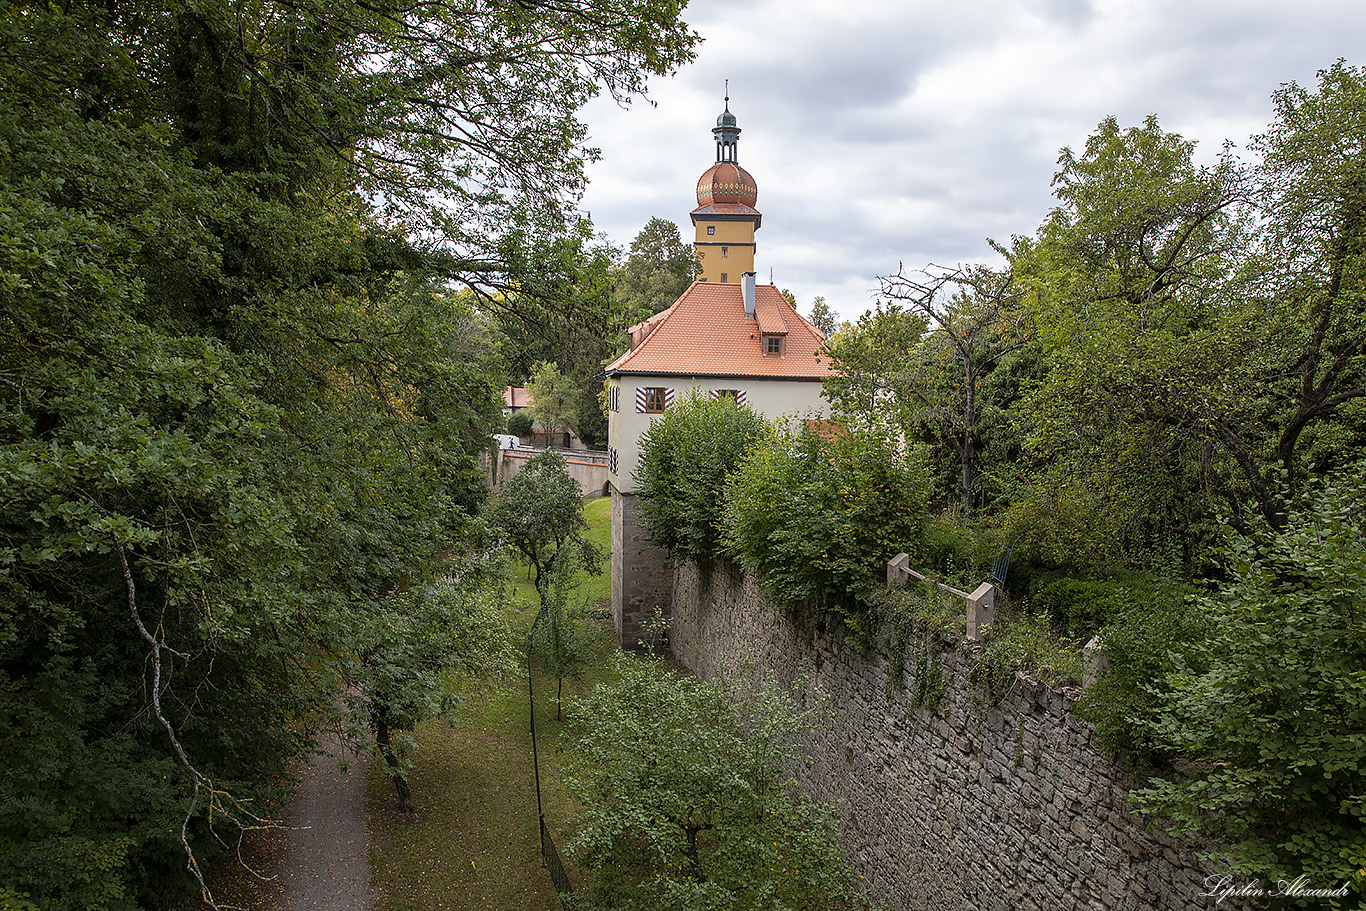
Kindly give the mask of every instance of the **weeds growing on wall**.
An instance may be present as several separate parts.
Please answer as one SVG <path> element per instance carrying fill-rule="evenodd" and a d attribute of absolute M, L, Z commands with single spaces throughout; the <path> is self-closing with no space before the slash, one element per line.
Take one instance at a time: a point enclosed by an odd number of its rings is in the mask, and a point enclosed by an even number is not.
<path fill-rule="evenodd" d="M 889 701 L 904 688 L 904 675 L 908 657 L 914 663 L 912 709 L 925 705 L 934 710 L 942 700 L 944 685 L 942 670 L 942 653 L 953 647 L 958 636 L 957 627 L 964 622 L 959 599 L 939 589 L 931 581 L 904 587 L 891 587 L 878 591 L 870 600 L 872 617 L 885 633 L 888 656 L 886 695 Z"/>
<path fill-rule="evenodd" d="M 928 708 L 932 714 L 937 713 L 943 702 L 946 686 L 944 671 L 944 652 L 928 639 L 920 639 L 915 646 L 914 688 L 910 706 L 912 710 L 922 707 Z"/>
<path fill-rule="evenodd" d="M 1041 684 L 1052 687 L 1080 684 L 1082 678 L 1081 641 L 1055 638 L 1045 622 L 1022 612 L 1016 612 L 998 608 L 996 620 L 970 671 L 971 678 L 981 683 L 993 698 L 1004 697 L 1014 686 L 1017 673 L 1022 673 Z"/>

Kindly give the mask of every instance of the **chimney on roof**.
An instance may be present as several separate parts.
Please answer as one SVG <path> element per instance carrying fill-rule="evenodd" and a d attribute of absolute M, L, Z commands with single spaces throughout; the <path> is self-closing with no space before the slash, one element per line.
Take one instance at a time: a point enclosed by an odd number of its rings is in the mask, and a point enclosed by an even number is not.
<path fill-rule="evenodd" d="M 746 272 L 742 274 L 742 294 L 746 316 L 751 318 L 755 316 L 756 275 L 754 272 Z"/>

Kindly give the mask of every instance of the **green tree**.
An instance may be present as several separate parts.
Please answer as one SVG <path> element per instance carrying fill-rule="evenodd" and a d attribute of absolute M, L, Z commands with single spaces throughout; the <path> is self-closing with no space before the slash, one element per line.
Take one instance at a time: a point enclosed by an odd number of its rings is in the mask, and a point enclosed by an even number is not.
<path fill-rule="evenodd" d="M 582 231 L 539 254 L 556 265 L 547 268 L 560 279 L 553 287 L 537 286 L 520 293 L 496 297 L 489 307 L 499 349 L 508 365 L 508 383 L 519 386 L 544 362 L 556 363 L 561 375 L 563 396 L 573 417 L 568 425 L 588 446 L 605 446 L 607 423 L 605 407 L 598 401 L 603 367 L 624 346 L 625 330 L 632 320 L 613 299 L 611 271 L 616 251 L 606 244 L 592 242 Z"/>
<path fill-rule="evenodd" d="M 616 274 L 614 297 L 627 314 L 632 324 L 670 307 L 693 282 L 698 273 L 698 262 L 692 245 L 684 243 L 676 223 L 653 216 L 632 241 L 628 257 Z"/>
<path fill-rule="evenodd" d="M 541 603 L 545 606 L 553 567 L 562 556 L 567 565 L 579 564 L 592 573 L 599 571 L 600 555 L 594 545 L 582 536 L 587 526 L 578 484 L 569 474 L 562 456 L 554 450 L 548 450 L 533 458 L 498 491 L 490 511 L 490 522 L 503 539 L 526 559 L 534 574 L 534 581 Z"/>
<path fill-rule="evenodd" d="M 556 720 L 563 720 L 563 683 L 566 678 L 579 680 L 598 654 L 597 645 L 598 638 L 593 629 L 582 624 L 587 606 L 585 601 L 571 603 L 579 587 L 574 580 L 580 565 L 573 552 L 557 555 L 551 567 L 542 610 L 532 630 L 532 647 L 542 671 L 556 679 Z"/>
<path fill-rule="evenodd" d="M 885 306 L 880 300 L 876 307 L 845 326 L 828 341 L 821 354 L 829 363 L 831 372 L 823 382 L 822 395 L 831 403 L 834 413 L 870 421 L 898 402 L 911 400 L 911 355 L 920 345 L 927 329 L 925 318 L 896 304 Z"/>
<path fill-rule="evenodd" d="M 1009 274 L 980 268 L 906 274 L 905 270 L 880 279 L 883 298 L 896 302 L 889 314 L 903 307 L 931 329 L 918 344 L 904 352 L 902 363 L 893 370 L 889 391 L 909 439 L 916 425 L 928 425 L 955 456 L 958 470 L 957 497 L 960 517 L 971 518 L 980 486 L 978 474 L 984 413 L 1005 407 L 1006 403 L 983 398 L 984 382 L 998 362 L 1030 342 L 1027 322 L 1019 307 L 1018 293 Z"/>
<path fill-rule="evenodd" d="M 756 573 L 764 592 L 777 603 L 795 607 L 810 599 L 818 609 L 837 611 L 854 634 L 863 635 L 868 594 L 885 579 L 885 562 L 898 552 L 914 549 L 926 512 L 928 473 L 918 452 L 905 452 L 897 434 L 884 425 L 848 423 L 842 427 L 807 424 L 795 432 L 779 434 L 749 452 L 727 486 L 721 523 L 725 551 Z"/>
<path fill-rule="evenodd" d="M 1366 600 L 1366 490 L 1361 463 L 1342 478 L 1312 485 L 1290 510 L 1281 529 L 1233 539 L 1228 550 L 1233 581 L 1200 601 L 1211 634 L 1190 648 L 1190 658 L 1151 688 L 1160 697 L 1156 711 L 1133 718 L 1156 742 L 1187 761 L 1188 775 L 1162 777 L 1136 795 L 1153 810 L 1176 820 L 1184 828 L 1215 839 L 1231 853 L 1239 873 L 1288 883 L 1303 875 L 1315 886 L 1333 888 L 1349 882 L 1359 897 L 1366 883 L 1366 769 L 1361 768 L 1366 746 Z"/>
<path fill-rule="evenodd" d="M 642 522 L 654 541 L 675 554 L 705 562 L 721 554 L 719 523 L 726 480 L 750 448 L 767 432 L 763 416 L 729 398 L 713 398 L 695 389 L 650 425 L 638 442 L 644 458 L 637 475 L 637 495 L 641 504 Z"/>
<path fill-rule="evenodd" d="M 1285 498 L 1307 468 L 1341 464 L 1360 437 L 1366 346 L 1360 302 L 1365 199 L 1360 192 L 1361 149 L 1366 141 L 1366 77 L 1341 63 L 1321 74 L 1317 94 L 1291 84 L 1276 94 L 1277 120 L 1256 142 L 1263 161 L 1255 170 L 1239 167 L 1227 153 L 1215 166 L 1195 167 L 1192 144 L 1161 130 L 1154 119 L 1130 131 L 1104 121 L 1080 157 L 1065 150 L 1056 180 L 1060 204 L 1034 240 L 1017 239 L 1012 254 L 1052 368 L 1025 408 L 1035 442 L 1066 472 L 1106 491 L 1117 515 L 1143 533 L 1178 534 L 1209 525 L 1216 510 L 1225 509 L 1245 529 L 1244 503 L 1251 500 L 1260 519 L 1278 526 L 1284 519 Z"/>
<path fill-rule="evenodd" d="M 575 110 L 600 87 L 626 97 L 688 57 L 693 40 L 675 4 L 576 0 L 548 9 L 451 3 L 418 7 L 201 3 L 191 7 L 140 0 L 125 5 L 12 3 L 0 18 L 0 436 L 0 528 L 0 673 L 6 788 L 0 796 L 0 881 L 19 885 L 43 908 L 174 906 L 189 896 L 203 858 L 255 821 L 251 808 L 268 805 L 358 663 L 372 617 L 446 566 L 482 497 L 475 460 L 496 422 L 495 388 L 480 319 L 445 290 L 454 283 L 489 290 L 553 283 L 527 256 L 563 232 L 589 156 Z"/>
<path fill-rule="evenodd" d="M 836 827 L 829 811 L 794 795 L 784 766 L 806 759 L 795 739 L 811 725 L 811 712 L 798 709 L 770 676 L 753 684 L 730 678 L 711 682 L 687 679 L 644 660 L 618 656 L 616 681 L 598 685 L 571 713 L 576 732 L 569 783 L 586 809 L 574 822 L 577 832 L 571 845 L 594 875 L 594 886 L 585 903 L 588 908 L 635 909 L 835 909 L 867 906 L 846 861 L 841 857 Z"/>
<path fill-rule="evenodd" d="M 509 414 L 506 423 L 507 432 L 518 437 L 525 437 L 531 435 L 533 423 L 531 416 L 523 409 Z"/>
<path fill-rule="evenodd" d="M 1284 351 L 1282 359 L 1261 378 L 1263 411 L 1275 411 L 1274 441 L 1276 466 L 1293 488 L 1304 469 L 1322 470 L 1352 461 L 1366 436 L 1366 304 L 1366 102 L 1366 70 L 1348 66 L 1341 60 L 1320 73 L 1317 93 L 1290 82 L 1273 96 L 1278 118 L 1252 145 L 1262 154 L 1260 197 L 1270 218 L 1265 257 L 1273 265 L 1274 313 L 1267 341 Z M 1273 500 L 1263 507 L 1263 514 L 1273 520 L 1279 506 Z"/>
<path fill-rule="evenodd" d="M 808 320 L 811 324 L 825 334 L 827 338 L 833 336 L 838 328 L 838 320 L 823 296 L 816 296 L 812 303 Z"/>
<path fill-rule="evenodd" d="M 551 362 L 542 362 L 536 366 L 526 386 L 530 400 L 527 410 L 533 420 L 538 421 L 549 435 L 576 424 L 577 417 L 572 398 L 572 384 L 561 372 L 558 366 Z"/>
<path fill-rule="evenodd" d="M 411 812 L 415 809 L 408 781 L 415 745 L 409 733 L 425 718 L 449 715 L 464 693 L 454 685 L 454 675 L 491 677 L 510 672 L 519 662 L 511 631 L 500 611 L 499 589 L 505 563 L 489 552 L 466 558 L 461 575 L 418 586 L 385 599 L 380 609 L 367 615 L 357 634 L 358 663 L 344 671 L 350 683 L 364 694 L 363 713 L 396 791 L 400 812 Z"/>
<path fill-rule="evenodd" d="M 1250 383 L 1269 355 L 1257 339 L 1256 260 L 1246 255 L 1253 239 L 1243 213 L 1248 191 L 1246 174 L 1227 154 L 1211 167 L 1192 163 L 1193 143 L 1162 130 L 1152 117 L 1141 127 L 1121 129 L 1112 117 L 1099 126 L 1080 155 L 1064 149 L 1054 186 L 1060 203 L 1033 239 L 1017 237 L 1008 256 L 1042 346 L 1045 371 L 1019 410 L 1032 449 L 1047 467 L 1038 484 L 1043 498 L 1084 503 L 1094 537 L 1128 546 L 1193 534 L 1222 505 L 1239 510 L 1245 497 L 1264 486 L 1260 468 L 1241 439 L 1250 415 L 1238 412 Z"/>

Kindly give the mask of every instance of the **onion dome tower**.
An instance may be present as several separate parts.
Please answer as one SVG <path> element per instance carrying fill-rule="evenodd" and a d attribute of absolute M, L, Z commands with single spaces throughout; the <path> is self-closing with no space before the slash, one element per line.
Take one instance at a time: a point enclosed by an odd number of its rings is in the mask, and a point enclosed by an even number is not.
<path fill-rule="evenodd" d="M 754 271 L 755 249 L 755 233 L 761 223 L 761 215 L 754 207 L 757 200 L 757 185 L 751 175 L 738 164 L 738 144 L 740 131 L 735 115 L 729 111 L 727 90 L 724 112 L 718 117 L 713 133 L 716 145 L 716 161 L 699 179 L 696 190 L 698 207 L 690 213 L 695 229 L 695 247 L 701 267 L 700 281 L 739 284 L 743 273 Z"/>

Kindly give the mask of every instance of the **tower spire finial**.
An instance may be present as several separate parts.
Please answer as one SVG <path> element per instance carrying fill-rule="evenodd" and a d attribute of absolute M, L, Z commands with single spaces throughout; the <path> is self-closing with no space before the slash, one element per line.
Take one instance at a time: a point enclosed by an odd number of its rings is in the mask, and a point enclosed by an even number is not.
<path fill-rule="evenodd" d="M 729 80 L 725 79 L 725 110 L 717 119 L 717 125 L 712 132 L 716 138 L 718 162 L 728 161 L 733 163 L 737 161 L 737 150 L 740 131 L 734 114 L 729 111 Z"/>

